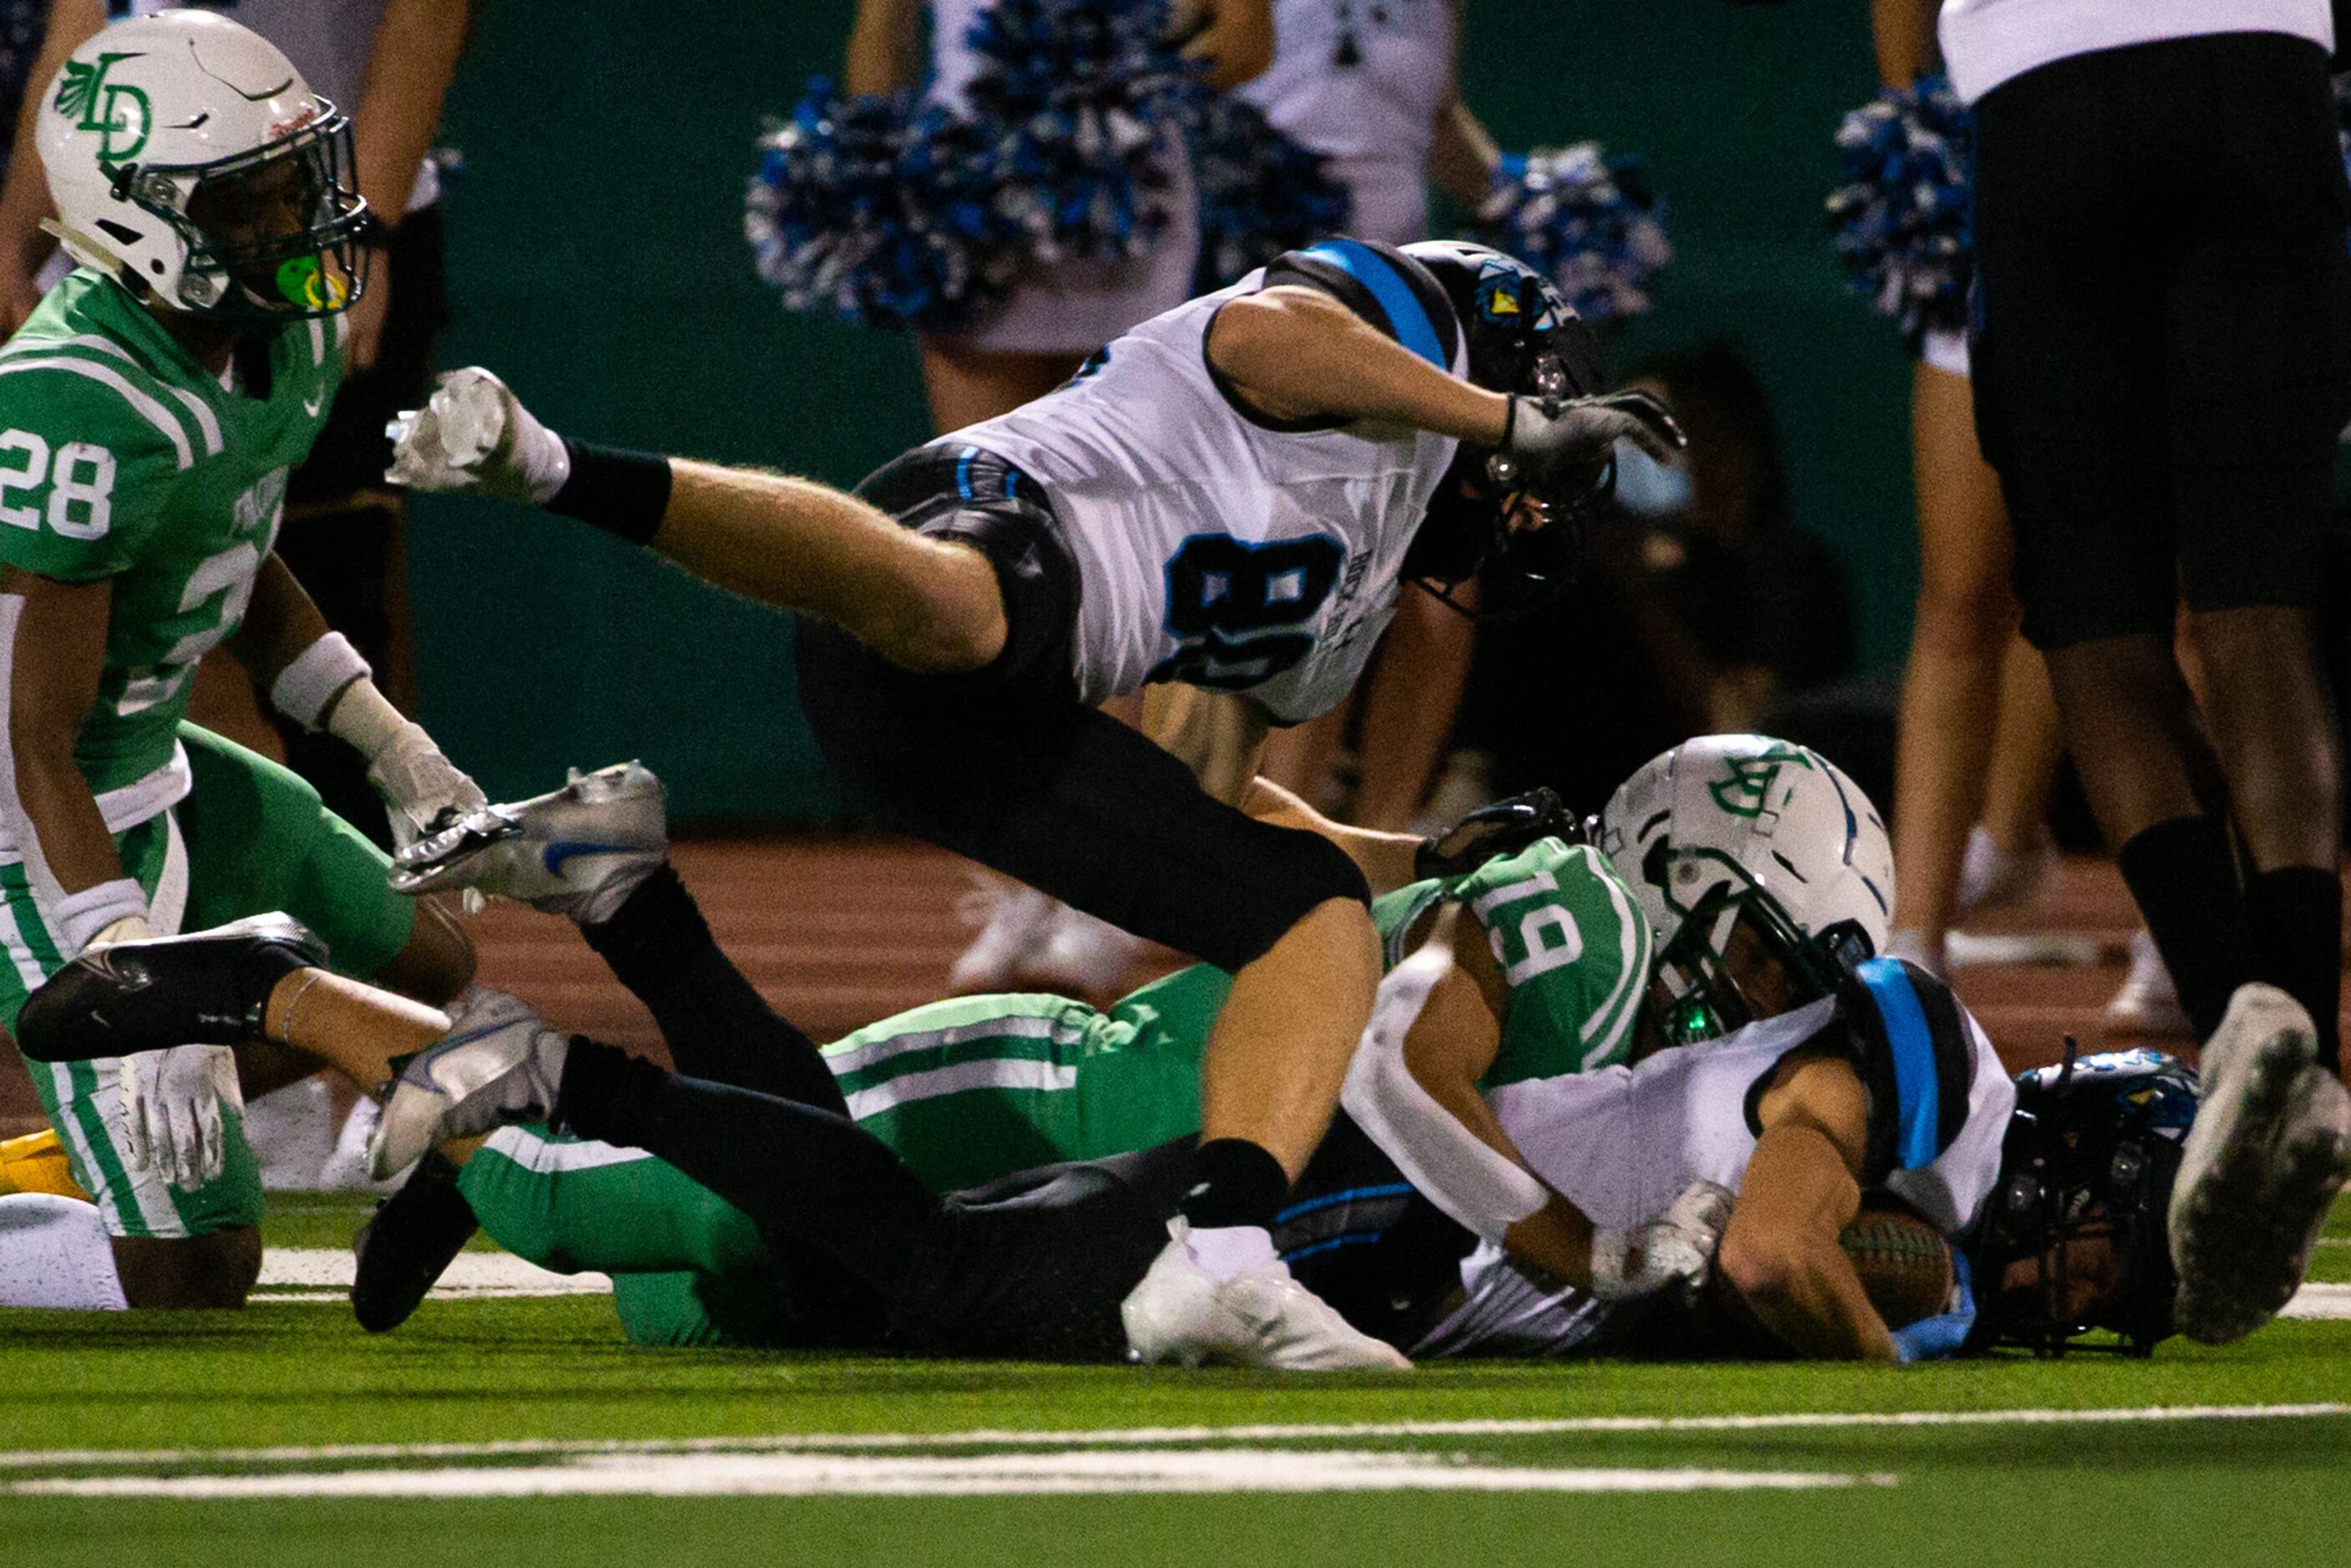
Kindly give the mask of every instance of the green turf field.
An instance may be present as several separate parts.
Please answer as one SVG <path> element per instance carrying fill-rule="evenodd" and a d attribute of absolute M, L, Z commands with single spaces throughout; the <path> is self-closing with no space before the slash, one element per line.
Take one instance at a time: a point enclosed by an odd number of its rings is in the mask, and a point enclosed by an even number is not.
<path fill-rule="evenodd" d="M 3 1313 L 8 1443 L 0 1461 L 0 1523 L 12 1552 L 38 1563 L 1179 1563 L 1509 1564 L 1620 1561 L 1674 1564 L 2351 1563 L 2351 1320 L 2282 1322 L 2225 1353 L 2169 1343 L 2150 1362 L 2019 1359 L 1902 1371 L 1787 1366 L 1490 1365 L 1343 1378 L 988 1366 L 632 1349 L 601 1297 L 430 1301 L 401 1333 L 370 1340 L 325 1301 L 270 1301 L 240 1313 L 122 1318 Z M 337 1245 L 359 1209 L 345 1200 L 281 1202 L 269 1232 L 273 1247 Z M 2315 1277 L 2351 1281 L 2351 1206 L 2345 1208 Z"/>

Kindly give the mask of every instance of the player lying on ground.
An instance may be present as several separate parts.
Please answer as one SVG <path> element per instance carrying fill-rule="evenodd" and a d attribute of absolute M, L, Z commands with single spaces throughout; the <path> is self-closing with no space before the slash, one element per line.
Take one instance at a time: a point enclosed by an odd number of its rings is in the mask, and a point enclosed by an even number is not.
<path fill-rule="evenodd" d="M 1628 1318 L 1558 1282 L 1582 1277 L 1583 1255 L 1560 1256 L 1546 1214 L 1638 1228 L 1698 1180 L 1746 1187 L 1729 1252 L 1738 1279 L 1769 1300 L 1792 1280 L 1844 1281 L 1821 1216 L 1790 1197 L 1801 1182 L 1837 1191 L 1781 1122 L 1837 1123 L 1806 1094 L 1764 1097 L 1764 1180 L 1755 1185 L 1746 1098 L 1812 1024 L 1794 1017 L 1625 1069 L 1574 1071 L 1572 1040 L 1595 1039 L 1612 1058 L 1625 970 L 1591 953 L 1625 936 L 1616 866 L 1553 839 L 1492 856 L 1468 874 L 1405 887 L 1376 905 L 1391 959 L 1407 951 L 1440 905 L 1463 915 L 1451 966 L 1428 977 L 1420 1012 L 1400 1026 L 1393 1008 L 1419 980 L 1393 974 L 1384 1021 L 1405 1030 L 1405 1095 L 1496 1088 L 1501 1113 L 1545 1159 L 1545 1207 L 1508 1228 L 1457 1225 L 1344 1117 L 1315 1157 L 1277 1237 L 1297 1274 L 1364 1330 L 1419 1353 L 1547 1353 L 1583 1345 L 1754 1344 L 1650 1309 Z M 1938 1123 L 1917 1101 L 1922 1026 L 1942 1080 L 1965 1057 L 1968 1116 L 1945 1151 L 1925 1167 L 1891 1171 L 1870 1198 L 1965 1232 L 1998 1308 L 1976 1335 L 2052 1350 L 2088 1328 L 2112 1328 L 2142 1351 L 2168 1333 L 2172 1283 L 2159 1219 L 2195 1103 L 2192 1075 L 2158 1056 L 2108 1057 L 2020 1079 L 2026 1105 L 2007 1127 L 2000 1212 L 1976 1228 L 2008 1092 L 1979 1030 L 1943 988 L 1878 964 L 1869 995 L 1838 998 L 1876 1116 Z M 1864 937 L 1883 929 L 1869 878 L 1887 859 L 1865 799 L 1815 755 L 1753 737 L 1720 737 L 1679 747 L 1640 773 L 1610 806 L 1617 852 L 1669 939 L 1639 1030 L 1653 1053 L 1669 1012 L 1690 1039 L 1787 1005 L 1855 948 L 1834 915 L 1847 908 Z M 1025 1165 L 1105 1155 L 1183 1129 L 1163 1108 L 1182 1097 L 1226 982 L 1204 965 L 1145 988 L 1105 1014 L 1050 998 L 972 998 L 933 1006 L 860 1031 L 827 1051 L 850 1109 L 935 1193 L 1007 1177 Z M 632 1333 L 657 1343 L 837 1341 L 790 1302 L 752 1221 L 657 1158 L 510 1127 L 454 1181 L 423 1181 L 388 1206 L 372 1228 L 355 1301 L 380 1322 L 407 1312 L 483 1210 L 502 1243 L 555 1266 L 621 1270 L 620 1304 Z M 557 796 L 519 810 L 502 836 L 468 830 L 407 852 L 411 862 L 500 879 L 507 891 L 580 912 L 538 861 L 538 843 L 632 837 L 593 828 Z M 636 953 L 594 921 L 581 926 L 674 1038 L 711 1021 L 682 1011 L 684 998 L 750 994 L 682 904 L 652 904 L 693 939 Z M 1359 1075 L 1349 1098 L 1403 1158 L 1452 1176 L 1430 1193 L 1461 1209 L 1456 1124 L 1383 1113 L 1399 1089 L 1364 1097 Z M 1347 842 L 1377 884 L 1404 862 L 1397 840 L 1336 828 L 1283 798 L 1263 806 Z M 1834 1321 L 1782 1312 L 1782 1343 L 1840 1344 L 1849 1289 L 1816 1290 Z M 1914 1352 L 1959 1331 L 1948 1322 L 1903 1336 Z M 1873 1118 L 1860 1134 L 1872 1160 L 1886 1129 Z M 753 998 L 738 1034 L 772 1016 Z M 1437 1325 L 1469 1280 L 1463 1317 Z M 1671 885 L 1693 913 L 1685 920 L 1660 895 Z M 1507 1131 L 1491 1146 L 1526 1168 Z M 1806 1063 L 1808 1089 L 1838 1077 Z M 1867 1239 L 1916 1236 L 1879 1224 Z"/>
<path fill-rule="evenodd" d="M 66 961 L 109 944 L 284 908 L 330 941 L 340 967 L 435 1002 L 455 995 L 471 975 L 471 947 L 439 910 L 388 894 L 383 857 L 288 771 L 184 722 L 193 666 L 225 643 L 289 716 L 344 738 L 367 756 L 400 839 L 482 803 L 481 792 L 385 700 L 273 551 L 288 476 L 322 428 L 342 370 L 343 311 L 356 296 L 355 238 L 369 214 L 351 190 L 346 114 L 310 92 L 280 52 L 234 22 L 180 11 L 110 27 L 76 50 L 37 108 L 39 143 L 66 246 L 79 262 L 0 352 L 0 897 L 9 966 L 0 971 L 0 1025 L 11 1025 L 28 991 Z M 251 1046 L 241 1059 L 205 1044 L 35 1071 L 34 1086 L 112 1243 L 71 1224 L 0 1226 L 7 1277 L 81 1280 L 65 1294 L 36 1292 L 16 1304 L 144 1307 L 240 1305 L 258 1269 L 261 1181 L 239 1123 L 240 1084 L 256 1092 L 318 1069 L 317 1062 Z M 13 1265 L 62 1246 L 99 1253 L 64 1275 Z"/>
<path fill-rule="evenodd" d="M 1620 438 L 1667 454 L 1680 434 L 1647 399 L 1601 396 L 1597 342 L 1547 282 L 1500 254 L 1448 242 L 1396 248 L 1332 239 L 1136 327 L 1047 398 L 907 454 L 848 496 L 804 481 L 562 441 L 542 426 L 486 371 L 458 371 L 425 409 L 397 423 L 396 483 L 526 498 L 647 545 L 717 586 L 819 618 L 799 632 L 799 693 L 814 734 L 847 792 L 879 822 L 956 850 L 1116 925 L 1217 964 L 1236 977 L 1203 1060 L 1202 1140 L 1184 1205 L 1191 1237 L 1170 1264 L 1213 1284 L 1268 1255 L 1267 1228 L 1327 1127 L 1381 972 L 1364 874 L 1325 839 L 1259 821 L 1202 792 L 1186 768 L 1095 706 L 1157 681 L 1244 695 L 1257 731 L 1324 712 L 1350 689 L 1409 580 L 1458 583 L 1489 565 L 1486 588 L 1561 585 L 1577 515 L 1605 497 Z"/>
<path fill-rule="evenodd" d="M 374 1224 L 363 1260 L 360 1306 L 381 1325 L 404 1314 L 474 1226 L 473 1201 L 517 1249 L 561 1266 L 619 1270 L 620 1307 L 634 1335 L 657 1342 L 868 1343 L 879 1314 L 838 1284 L 839 1269 L 779 1261 L 785 1232 L 755 1222 L 671 1167 L 639 1152 L 507 1130 L 471 1164 L 460 1187 L 422 1176 Z M 1881 987 L 1922 1003 L 1903 972 L 1885 967 L 1874 986 L 1716 1043 L 1664 1052 L 1635 1070 L 1561 1078 L 1552 1099 L 1571 1134 L 1552 1135 L 1576 1197 L 1600 1211 L 1655 1212 L 1702 1171 L 1740 1185 L 1758 1143 L 1744 1105 L 1751 1086 L 1778 1074 L 1759 1107 L 1765 1162 L 1733 1227 L 1735 1266 L 1771 1320 L 1807 1347 L 1853 1354 L 1856 1325 L 1896 1345 L 1865 1302 L 1855 1314 L 1842 1299 L 1854 1268 L 1835 1250 L 1841 1218 L 1797 1212 L 1802 1152 L 1786 1134 L 1837 1124 L 1834 1107 L 1818 1105 L 1828 1058 L 1857 1063 L 1863 1080 L 1899 1076 L 1903 1040 L 1876 999 Z M 907 1157 L 885 1163 L 933 1190 L 1018 1167 L 1021 1153 L 1102 1148 L 1114 1134 L 1148 1137 L 1153 1096 L 1122 1104 L 1119 1090 L 1188 1071 L 1224 979 L 1199 968 L 1138 993 L 1112 1019 L 1045 998 L 987 998 L 918 1010 L 836 1046 L 868 1124 Z M 1344 1122 L 1315 1158 L 1284 1236 L 1303 1275 L 1389 1341 L 1433 1353 L 1545 1354 L 1580 1347 L 1662 1343 L 1653 1317 L 1628 1322 L 1479 1239 L 1416 1195 L 1370 1144 Z M 848 1105 L 804 1039 L 774 1019 L 717 952 L 671 874 L 647 876 L 611 917 L 583 921 L 583 931 L 643 995 L 693 1071 L 730 1072 L 825 1105 Z M 950 1197 L 946 1209 L 990 1208 L 1013 1190 L 1070 1209 L 1061 1222 L 1079 1237 L 1181 1175 L 1181 1143 L 1111 1161 L 1071 1189 L 1062 1171 L 1019 1174 L 994 1192 Z M 1927 1166 L 1897 1174 L 1908 1194 L 1936 1207 L 1988 1186 L 2007 1090 L 1995 1067 L 1982 1075 L 1952 1145 Z M 656 858 L 658 836 L 589 821 L 575 801 L 548 797 L 516 818 L 547 841 L 638 840 Z M 1938 1061 L 1965 1075 L 1987 1050 L 1949 998 L 1926 994 Z M 456 1039 L 546 1032 L 505 998 L 459 1021 Z M 829 1186 L 799 1189 L 799 1213 L 838 1200 L 857 1207 L 866 1246 L 893 1225 Z M 1786 988 L 1786 974 L 1747 953 L 1728 959 L 1717 979 Z M 1910 1352 L 1956 1345 L 1964 1316 L 1905 1333 Z M 996 1259 L 977 1246 L 940 1256 L 994 1275 L 1051 1249 Z M 1786 1290 L 1796 1280 L 1827 1284 L 1811 1323 Z M 1069 1075 L 1062 1093 L 1010 1092 L 1024 1067 L 1030 1084 Z M 1865 1121 L 1849 1140 L 1865 1151 L 1895 1134 Z M 541 871 L 508 890 L 547 895 L 553 885 Z M 1719 1014 L 1747 1004 L 1725 988 L 1710 1005 Z M 1023 1287 L 1056 1295 L 1066 1281 L 1027 1280 Z M 580 913 L 576 891 L 549 900 Z M 870 1178 L 858 1157 L 839 1166 Z M 415 1126 L 396 1100 L 393 1121 Z"/>

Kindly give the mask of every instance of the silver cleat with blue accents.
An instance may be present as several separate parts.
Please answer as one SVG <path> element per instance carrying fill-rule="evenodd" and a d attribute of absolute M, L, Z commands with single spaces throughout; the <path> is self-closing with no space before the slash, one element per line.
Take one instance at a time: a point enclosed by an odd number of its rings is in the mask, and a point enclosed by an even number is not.
<path fill-rule="evenodd" d="M 563 789 L 519 802 L 489 805 L 399 852 L 390 880 L 393 890 L 409 894 L 474 889 L 590 925 L 611 917 L 630 892 L 666 859 L 665 791 L 653 772 L 632 760 L 583 774 L 574 771 Z"/>

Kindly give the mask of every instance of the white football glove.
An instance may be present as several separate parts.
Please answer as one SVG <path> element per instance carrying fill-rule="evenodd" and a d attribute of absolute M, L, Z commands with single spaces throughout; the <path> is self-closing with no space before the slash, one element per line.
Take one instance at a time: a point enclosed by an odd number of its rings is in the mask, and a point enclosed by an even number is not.
<path fill-rule="evenodd" d="M 1608 456 L 1618 440 L 1628 440 L 1662 463 L 1687 444 L 1687 436 L 1661 403 L 1647 392 L 1634 391 L 1567 400 L 1550 413 L 1537 398 L 1514 395 L 1500 451 L 1538 481 L 1558 471 L 1596 464 Z"/>
<path fill-rule="evenodd" d="M 533 417 L 501 380 L 485 369 L 471 367 L 444 373 L 424 408 L 400 412 L 385 427 L 395 446 L 387 481 L 417 491 L 477 494 L 542 504 L 553 497 L 569 476 L 569 457 L 561 440 Z"/>
<path fill-rule="evenodd" d="M 186 1045 L 122 1057 L 119 1070 L 125 1156 L 132 1166 L 155 1172 L 182 1191 L 193 1192 L 221 1176 L 225 1165 L 226 1137 L 223 1103 L 241 1113 L 243 1105 L 233 1049 L 213 1045 Z"/>
<path fill-rule="evenodd" d="M 485 807 L 488 800 L 473 779 L 450 761 L 421 726 L 406 721 L 388 743 L 374 754 L 366 777 L 385 801 L 391 828 L 397 847 L 402 848 Z"/>
<path fill-rule="evenodd" d="M 1732 1207 L 1732 1193 L 1719 1184 L 1700 1179 L 1686 1188 L 1662 1218 L 1626 1230 L 1599 1230 L 1594 1236 L 1592 1256 L 1593 1294 L 1604 1301 L 1623 1301 L 1649 1296 L 1677 1284 L 1692 1294 L 1704 1284 Z"/>

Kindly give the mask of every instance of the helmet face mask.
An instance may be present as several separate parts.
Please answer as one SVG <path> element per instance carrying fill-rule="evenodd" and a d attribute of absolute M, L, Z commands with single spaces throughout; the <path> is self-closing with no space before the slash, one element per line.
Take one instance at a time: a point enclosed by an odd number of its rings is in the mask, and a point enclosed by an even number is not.
<path fill-rule="evenodd" d="M 271 318 L 331 315 L 344 309 L 364 287 L 365 253 L 357 241 L 371 219 L 364 203 L 345 182 L 353 162 L 349 118 L 322 99 L 323 113 L 314 121 L 255 151 L 201 165 L 125 167 L 119 176 L 131 200 L 180 230 L 187 245 L 180 290 L 184 305 L 210 297 L 209 314 Z"/>
<path fill-rule="evenodd" d="M 1975 1250 L 1986 1308 L 1977 1332 L 1980 1344 L 2024 1347 L 2047 1356 L 2087 1347 L 2144 1356 L 2172 1333 L 2171 1304 L 2177 1282 L 2169 1258 L 2166 1215 L 2182 1143 L 2197 1112 L 2198 1093 L 2194 1071 L 2162 1053 L 2137 1050 L 2075 1059 L 2070 1044 L 2064 1063 L 2018 1076 L 2018 1104 L 2002 1149 L 2001 1179 L 1988 1207 Z M 2077 1345 L 2077 1336 L 2103 1330 L 2117 1336 L 2110 1343 Z"/>
<path fill-rule="evenodd" d="M 1800 930 L 1776 899 L 1741 874 L 1738 889 L 1718 885 L 1684 916 L 1679 931 L 1652 962 L 1659 1029 L 1667 1045 L 1682 1045 L 1715 1039 L 1834 994 L 1842 978 L 1873 954 L 1867 934 L 1851 922 L 1842 922 L 1813 936 Z"/>

